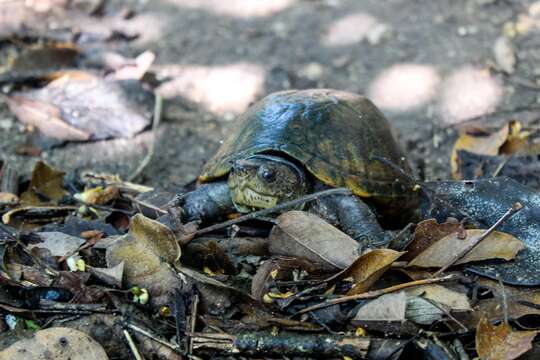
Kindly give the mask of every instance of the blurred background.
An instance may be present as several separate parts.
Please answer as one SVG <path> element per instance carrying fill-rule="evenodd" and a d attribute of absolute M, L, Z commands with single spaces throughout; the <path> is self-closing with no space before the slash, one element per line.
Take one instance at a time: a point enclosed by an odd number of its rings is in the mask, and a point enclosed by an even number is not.
<path fill-rule="evenodd" d="M 251 104 L 271 92 L 294 88 L 336 88 L 364 94 L 373 100 L 390 120 L 419 177 L 427 179 L 450 179 L 450 155 L 455 139 L 465 126 L 485 129 L 498 128 L 509 120 L 517 119 L 528 126 L 534 126 L 540 114 L 540 1 L 510 0 L 200 0 L 106 1 L 0 0 L 0 77 L 3 95 L 0 99 L 0 158 L 28 172 L 36 160 L 41 159 L 65 169 L 82 168 L 128 175 L 136 168 L 154 141 L 156 146 L 152 162 L 144 169 L 143 182 L 171 189 L 195 179 L 203 164 L 214 152 L 237 116 Z M 24 60 L 24 51 L 33 46 L 47 47 L 51 42 L 69 44 L 77 53 L 76 60 L 67 67 L 89 72 L 101 78 L 136 79 L 147 91 L 160 93 L 164 100 L 162 120 L 154 135 L 149 124 L 139 130 L 125 131 L 121 122 L 113 135 L 84 137 L 73 141 L 48 141 L 41 124 L 30 121 L 10 100 L 17 93 L 28 99 L 40 99 L 57 63 L 40 63 L 46 56 L 35 55 Z M 83 89 L 77 95 L 99 126 L 111 113 L 94 111 L 91 92 Z M 153 113 L 150 103 L 144 116 Z M 22 59 L 31 64 L 19 65 Z"/>

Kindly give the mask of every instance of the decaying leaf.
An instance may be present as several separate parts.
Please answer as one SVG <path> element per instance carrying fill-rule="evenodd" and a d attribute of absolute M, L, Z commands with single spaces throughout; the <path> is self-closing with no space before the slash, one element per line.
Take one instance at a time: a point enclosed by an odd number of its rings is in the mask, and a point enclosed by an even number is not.
<path fill-rule="evenodd" d="M 36 44 L 27 45 L 16 51 L 14 51 L 12 56 L 8 57 L 7 64 L 0 68 L 0 81 L 17 81 L 35 79 L 41 79 L 45 77 L 50 73 L 65 68 L 74 67 L 76 64 L 76 59 L 79 54 L 79 50 L 75 45 L 71 43 L 51 41 L 46 41 Z M 18 39 L 17 43 L 22 44 L 25 39 Z"/>
<path fill-rule="evenodd" d="M 65 193 L 63 186 L 63 181 L 64 173 L 55 169 L 40 161 L 35 164 L 28 190 L 21 194 L 21 204 L 25 206 L 47 204 L 56 202 L 62 199 Z"/>
<path fill-rule="evenodd" d="M 27 245 L 29 249 L 35 248 L 46 249 L 50 251 L 52 256 L 64 257 L 68 256 L 77 250 L 85 241 L 84 239 L 59 232 L 41 232 L 37 234 L 43 242 L 31 244 Z"/>
<path fill-rule="evenodd" d="M 103 205 L 115 199 L 119 196 L 119 189 L 114 186 L 108 186 L 104 188 L 101 186 L 85 190 L 83 193 L 75 194 L 74 197 L 86 204 L 93 205 Z"/>
<path fill-rule="evenodd" d="M 463 174 L 459 173 L 459 160 L 458 151 L 463 150 L 477 155 L 494 156 L 505 154 L 536 154 L 540 152 L 540 145 L 532 140 L 538 135 L 533 136 L 533 130 L 525 128 L 519 121 L 510 121 L 495 132 L 487 132 L 484 130 L 478 129 L 466 131 L 460 135 L 454 144 L 451 157 L 451 161 L 452 175 L 457 179 L 461 179 Z"/>
<path fill-rule="evenodd" d="M 55 327 L 35 332 L 32 337 L 19 340 L 11 346 L 0 352 L 0 358 L 4 359 L 17 360 L 36 359 L 36 360 L 59 359 L 84 360 L 107 360 L 108 357 L 100 344 L 84 333 L 80 331 L 68 328 L 60 327 Z"/>
<path fill-rule="evenodd" d="M 76 207 L 72 206 L 27 206 L 23 207 L 19 207 L 9 211 L 2 215 L 2 222 L 5 224 L 10 224 L 19 218 L 24 220 L 24 222 L 28 224 L 33 223 L 45 223 L 57 220 L 62 220 L 69 215 L 69 213 L 77 209 Z"/>
<path fill-rule="evenodd" d="M 497 326 L 491 324 L 488 318 L 484 317 L 479 321 L 476 333 L 476 349 L 481 359 L 490 360 L 510 360 L 515 359 L 526 352 L 532 349 L 532 342 L 538 331 L 514 331 L 507 323 L 503 323 Z"/>
<path fill-rule="evenodd" d="M 470 229 L 466 231 L 466 239 L 460 239 L 457 233 L 453 233 L 444 237 L 421 253 L 409 263 L 409 266 L 424 267 L 441 267 L 446 265 L 453 257 L 464 249 L 477 238 L 483 234 L 486 230 L 474 229 Z M 455 263 L 456 265 L 476 261 L 499 258 L 501 259 L 510 260 L 514 258 L 520 250 L 525 249 L 525 245 L 516 238 L 506 233 L 495 231 L 478 244 L 466 255 Z"/>
<path fill-rule="evenodd" d="M 359 244 L 347 235 L 315 215 L 310 213 L 299 211 L 290 211 L 280 215 L 277 219 L 278 223 L 273 229 L 269 238 L 269 247 L 270 253 L 277 255 L 291 256 L 308 259 L 320 265 L 321 269 L 332 270 L 341 269 L 345 268 L 355 261 L 359 255 Z"/>
<path fill-rule="evenodd" d="M 293 258 L 275 257 L 264 262 L 259 266 L 255 275 L 253 276 L 251 286 L 251 295 L 256 299 L 260 301 L 262 300 L 264 295 L 268 293 L 271 284 L 280 280 L 295 280 L 292 273 L 296 270 L 299 274 L 301 271 L 308 273 L 317 270 L 315 265 L 305 260 Z"/>
<path fill-rule="evenodd" d="M 405 290 L 408 296 L 422 296 L 423 298 L 431 300 L 445 306 L 452 311 L 472 311 L 468 297 L 465 293 L 455 291 L 441 285 L 433 284 L 426 285 L 415 287 Z"/>
<path fill-rule="evenodd" d="M 346 295 L 350 295 L 362 293 L 369 290 L 370 287 L 383 275 L 393 262 L 394 262 L 404 253 L 388 249 L 376 249 L 365 253 L 358 258 L 348 267 L 328 280 L 341 279 L 351 277 L 353 278 L 353 286 Z"/>
<path fill-rule="evenodd" d="M 406 320 L 405 314 L 406 312 L 406 302 L 407 296 L 404 291 L 393 294 L 387 294 L 373 300 L 361 307 L 355 316 L 353 320 L 374 321 L 395 321 L 402 322 Z"/>
<path fill-rule="evenodd" d="M 136 82 L 132 81 L 109 81 L 96 77 L 82 78 L 68 74 L 53 81 L 43 88 L 22 93 L 17 93 L 10 97 L 7 102 L 11 110 L 21 122 L 36 126 L 44 135 L 61 140 L 83 141 L 90 139 L 94 140 L 119 137 L 132 137 L 150 124 L 150 108 L 153 97 Z"/>
<path fill-rule="evenodd" d="M 494 156 L 499 154 L 499 150 L 508 138 L 509 130 L 509 126 L 503 126 L 500 130 L 490 134 L 485 132 L 475 133 L 465 132 L 461 134 L 454 144 L 452 151 L 451 160 L 452 175 L 457 179 L 459 179 L 457 157 L 457 150 L 466 150 L 474 153 Z"/>
<path fill-rule="evenodd" d="M 107 249 L 106 258 L 108 267 L 112 268 L 124 262 L 124 280 L 128 286 L 137 286 L 147 288 L 151 296 L 151 303 L 156 304 L 166 303 L 178 284 L 178 278 L 170 265 L 179 259 L 181 251 L 172 231 L 162 224 L 147 218 L 140 214 L 133 216 L 130 223 L 129 232 L 114 243 Z"/>
<path fill-rule="evenodd" d="M 426 299 L 420 296 L 408 296 L 407 299 L 406 314 L 406 318 L 411 321 L 418 324 L 427 325 L 433 324 L 435 322 L 440 320 L 444 317 L 445 313 L 442 309 L 440 305 L 437 305 Z"/>
<path fill-rule="evenodd" d="M 456 218 L 449 218 L 443 223 L 439 224 L 436 219 L 427 219 L 418 223 L 415 229 L 413 241 L 407 246 L 405 254 L 401 258 L 402 260 L 409 261 L 415 258 L 419 254 L 441 238 L 454 232 L 459 231 L 460 225 Z"/>
<path fill-rule="evenodd" d="M 122 281 L 124 269 L 124 260 L 117 265 L 111 268 L 100 268 L 88 266 L 88 272 L 105 283 L 111 286 L 119 288 L 122 286 Z"/>

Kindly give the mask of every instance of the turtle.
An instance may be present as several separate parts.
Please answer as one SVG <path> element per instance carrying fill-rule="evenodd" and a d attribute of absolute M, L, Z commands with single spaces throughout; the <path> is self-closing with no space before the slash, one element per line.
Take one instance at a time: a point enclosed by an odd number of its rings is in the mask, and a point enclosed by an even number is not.
<path fill-rule="evenodd" d="M 331 89 L 284 90 L 270 94 L 250 107 L 237 121 L 230 134 L 213 157 L 205 164 L 198 179 L 201 186 L 193 191 L 182 196 L 180 203 L 184 221 L 214 219 L 232 212 L 243 213 L 274 206 L 326 188 L 346 187 L 352 191 L 351 195 L 334 195 L 318 199 L 311 207 L 317 213 L 338 226 L 362 245 L 373 246 L 386 242 L 389 234 L 380 225 L 377 216 L 398 219 L 404 210 L 413 207 L 418 198 L 415 194 L 413 173 L 404 153 L 395 139 L 389 122 L 382 113 L 368 98 L 354 93 Z"/>

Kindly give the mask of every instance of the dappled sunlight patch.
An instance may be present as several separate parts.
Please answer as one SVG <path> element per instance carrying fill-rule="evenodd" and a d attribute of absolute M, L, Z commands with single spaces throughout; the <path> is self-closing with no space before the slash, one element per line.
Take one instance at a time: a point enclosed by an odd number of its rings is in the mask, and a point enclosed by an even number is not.
<path fill-rule="evenodd" d="M 259 65 L 243 62 L 233 64 L 212 66 L 191 65 L 185 66 L 167 66 L 163 71 L 162 76 L 173 78 L 159 87 L 158 91 L 166 98 L 180 95 L 200 104 L 210 111 L 218 114 L 231 113 L 241 113 L 262 93 L 265 81 L 265 70 Z"/>
<path fill-rule="evenodd" d="M 379 22 L 375 17 L 363 12 L 358 12 L 341 18 L 331 23 L 329 27 L 326 30 L 321 40 L 322 44 L 326 46 L 341 46 L 354 44 L 363 41 L 367 36 L 369 32 L 377 26 Z"/>
<path fill-rule="evenodd" d="M 242 18 L 269 16 L 286 9 L 293 4 L 297 0 L 212 0 L 166 0 L 170 3 L 182 8 L 199 9 L 212 12 L 217 14 Z"/>
<path fill-rule="evenodd" d="M 493 112 L 500 101 L 503 93 L 502 84 L 486 70 L 477 69 L 470 66 L 465 66 L 453 72 L 445 81 L 442 90 L 439 111 L 444 122 L 452 124 L 467 120 Z"/>
<path fill-rule="evenodd" d="M 433 66 L 408 63 L 404 63 L 394 65 L 380 73 L 369 86 L 368 91 L 368 95 L 374 102 L 378 106 L 384 109 L 404 111 L 413 109 L 425 105 L 435 96 L 437 88 L 440 82 L 440 78 L 436 70 Z"/>

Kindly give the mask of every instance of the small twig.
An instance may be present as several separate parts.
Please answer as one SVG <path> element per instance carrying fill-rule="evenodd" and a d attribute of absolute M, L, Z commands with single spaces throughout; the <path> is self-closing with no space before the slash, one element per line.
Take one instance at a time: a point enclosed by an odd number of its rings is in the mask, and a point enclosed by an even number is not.
<path fill-rule="evenodd" d="M 159 338 L 151 333 L 135 325 L 130 323 L 126 323 L 126 326 L 131 329 L 140 334 L 149 338 L 154 341 L 159 343 L 167 347 L 172 349 L 177 352 L 181 352 L 181 349 L 176 345 L 164 340 Z"/>
<path fill-rule="evenodd" d="M 517 201 L 509 210 L 504 213 L 502 217 L 498 220 L 488 229 L 480 236 L 472 241 L 469 245 L 464 248 L 458 253 L 445 265 L 443 267 L 433 274 L 433 278 L 438 276 L 461 259 L 466 255 L 479 243 L 486 238 L 495 231 L 498 226 L 499 226 L 510 217 L 522 209 L 523 206 Z"/>
<path fill-rule="evenodd" d="M 348 188 L 336 188 L 325 190 L 315 193 L 293 200 L 280 204 L 271 208 L 264 209 L 246 214 L 235 219 L 227 221 L 198 230 L 195 234 L 200 235 L 220 229 L 249 220 L 258 218 L 289 208 L 296 206 L 303 203 L 312 201 L 325 196 L 336 195 L 348 195 L 353 194 Z"/>
<path fill-rule="evenodd" d="M 503 311 L 504 323 L 507 324 L 508 324 L 508 304 L 506 292 L 502 281 L 498 276 L 498 279 L 497 279 L 501 288 L 502 307 Z"/>
<path fill-rule="evenodd" d="M 193 298 L 192 306 L 192 310 L 190 316 L 190 325 L 189 332 L 190 334 L 196 331 L 196 325 L 198 313 L 198 308 L 199 298 L 198 294 L 195 294 Z M 188 345 L 189 343 L 188 350 L 188 355 L 192 355 L 193 353 L 193 348 L 194 346 L 192 336 L 188 335 L 189 340 Z"/>
<path fill-rule="evenodd" d="M 136 360 L 144 360 L 144 359 L 139 352 L 131 336 L 127 330 L 125 329 L 124 328 L 123 333 L 134 356 Z"/>
<path fill-rule="evenodd" d="M 157 129 L 161 121 L 161 118 L 163 101 L 162 96 L 155 92 L 155 99 L 154 110 L 152 131 L 153 139 L 148 152 L 139 165 L 135 171 L 127 178 L 129 182 L 135 180 L 143 171 L 148 165 L 152 159 L 155 151 L 157 139 Z"/>
<path fill-rule="evenodd" d="M 148 202 L 135 198 L 135 197 L 125 193 L 124 197 L 125 197 L 132 202 L 148 208 L 158 213 L 163 214 L 167 214 L 167 211 L 160 208 Z"/>
<path fill-rule="evenodd" d="M 422 298 L 427 301 L 435 307 L 442 311 L 447 317 L 453 321 L 467 333 L 468 329 L 463 323 L 458 320 L 452 315 L 450 311 L 448 311 L 445 307 L 438 303 L 437 302 L 425 297 Z"/>
<path fill-rule="evenodd" d="M 382 289 L 376 290 L 354 295 L 344 296 L 305 308 L 296 313 L 295 315 L 303 314 L 309 312 L 330 306 L 356 300 L 375 298 L 390 293 L 402 290 L 403 289 L 418 286 L 436 283 L 454 280 L 456 279 L 456 275 L 452 274 L 444 277 L 436 278 L 422 279 L 400 284 Z"/>
<path fill-rule="evenodd" d="M 491 177 L 497 177 L 508 162 L 512 159 L 514 154 L 510 154 L 510 155 L 505 157 L 503 161 L 502 160 L 494 171 Z"/>

